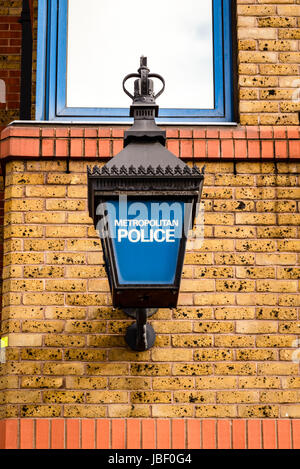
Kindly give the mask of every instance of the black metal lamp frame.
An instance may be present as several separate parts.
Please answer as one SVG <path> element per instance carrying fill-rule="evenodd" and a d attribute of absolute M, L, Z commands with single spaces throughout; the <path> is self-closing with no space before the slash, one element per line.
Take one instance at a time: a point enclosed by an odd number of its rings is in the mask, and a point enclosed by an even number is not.
<path fill-rule="evenodd" d="M 155 102 L 155 98 L 162 93 L 164 87 L 164 79 L 156 74 L 149 74 L 146 57 L 142 57 L 139 74 L 130 74 L 123 80 L 123 87 L 126 93 L 134 100 L 130 110 L 130 115 L 134 117 L 134 125 L 124 134 L 124 149 L 101 168 L 97 166 L 88 169 L 88 194 L 89 212 L 96 228 L 101 216 L 97 214 L 97 206 L 125 194 L 130 201 L 139 198 L 154 200 L 158 198 L 162 200 L 167 198 L 175 201 L 188 202 L 190 209 L 185 214 L 185 222 L 192 226 L 196 216 L 197 205 L 200 200 L 204 181 L 204 167 L 202 173 L 195 165 L 192 169 L 165 148 L 166 135 L 164 131 L 157 126 L 154 119 L 158 114 L 158 107 Z M 103 249 L 105 264 L 112 294 L 113 305 L 122 309 L 130 315 L 136 318 L 136 323 L 127 330 L 126 339 L 129 346 L 135 350 L 146 350 L 154 345 L 155 333 L 147 322 L 147 318 L 154 313 L 155 309 L 160 307 L 169 308 L 177 306 L 178 297 L 187 239 L 184 229 L 180 243 L 178 259 L 174 281 L 172 285 L 152 285 L 146 284 L 124 285 L 119 283 L 114 252 L 111 238 L 100 235 Z M 134 85 L 135 92 L 134 96 L 130 95 L 125 88 L 125 81 L 133 76 L 138 78 Z M 155 97 L 151 77 L 160 79 L 163 84 L 162 89 Z"/>

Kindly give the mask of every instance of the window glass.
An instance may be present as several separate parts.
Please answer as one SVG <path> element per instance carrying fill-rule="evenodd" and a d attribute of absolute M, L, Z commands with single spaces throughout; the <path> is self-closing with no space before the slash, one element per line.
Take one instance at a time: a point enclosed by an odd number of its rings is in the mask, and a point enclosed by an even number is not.
<path fill-rule="evenodd" d="M 129 73 L 136 72 L 141 54 L 147 56 L 150 72 L 162 74 L 166 82 L 166 90 L 159 100 L 160 108 L 213 109 L 215 104 L 214 89 L 213 26 L 212 13 L 212 0 L 151 0 L 147 7 L 139 0 L 76 0 L 68 0 L 66 107 L 80 108 L 129 107 L 128 98 L 122 90 L 122 79 Z M 160 83 L 154 89 L 158 91 Z"/>

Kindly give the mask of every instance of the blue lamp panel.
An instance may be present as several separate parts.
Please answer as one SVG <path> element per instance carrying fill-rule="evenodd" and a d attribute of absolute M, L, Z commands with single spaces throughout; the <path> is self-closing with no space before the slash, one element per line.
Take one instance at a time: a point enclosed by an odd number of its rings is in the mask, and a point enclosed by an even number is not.
<path fill-rule="evenodd" d="M 124 211 L 124 206 L 117 200 L 111 200 L 106 203 L 107 215 L 111 239 L 114 251 L 115 261 L 119 284 L 123 285 L 134 284 L 174 284 L 180 246 L 182 238 L 184 218 L 184 202 L 165 201 L 127 201 L 127 210 Z"/>

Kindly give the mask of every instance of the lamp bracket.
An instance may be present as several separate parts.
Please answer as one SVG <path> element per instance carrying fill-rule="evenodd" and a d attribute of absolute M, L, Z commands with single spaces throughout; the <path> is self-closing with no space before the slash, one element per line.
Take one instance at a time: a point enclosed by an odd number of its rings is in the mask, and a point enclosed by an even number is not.
<path fill-rule="evenodd" d="M 154 344 L 156 336 L 155 332 L 151 325 L 147 323 L 147 318 L 155 313 L 158 309 L 140 308 L 130 308 L 123 311 L 131 316 L 136 318 L 136 322 L 127 328 L 125 339 L 130 348 L 136 351 L 145 351 L 151 348 Z"/>

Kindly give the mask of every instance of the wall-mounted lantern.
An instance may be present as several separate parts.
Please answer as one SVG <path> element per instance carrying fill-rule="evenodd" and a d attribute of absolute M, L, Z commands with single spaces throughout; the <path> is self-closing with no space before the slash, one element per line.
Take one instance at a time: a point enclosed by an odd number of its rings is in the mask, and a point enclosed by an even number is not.
<path fill-rule="evenodd" d="M 134 118 L 133 126 L 124 133 L 124 149 L 104 166 L 100 167 L 88 168 L 88 189 L 89 211 L 102 242 L 105 263 L 111 289 L 113 305 L 122 309 L 137 320 L 135 324 L 129 327 L 126 336 L 127 344 L 135 350 L 146 350 L 154 344 L 155 334 L 146 319 L 160 307 L 169 308 L 177 306 L 180 283 L 188 232 L 195 220 L 197 205 L 200 200 L 205 175 L 196 167 L 189 167 L 165 147 L 166 133 L 156 125 L 154 118 L 158 116 L 158 107 L 154 101 L 164 90 L 164 80 L 160 75 L 148 73 L 147 58 L 141 57 L 139 73 L 127 75 L 123 81 L 123 90 L 133 101 L 130 110 L 130 116 Z M 154 95 L 152 78 L 158 78 L 163 85 L 159 93 Z M 133 97 L 125 87 L 125 82 L 135 76 Z"/>

